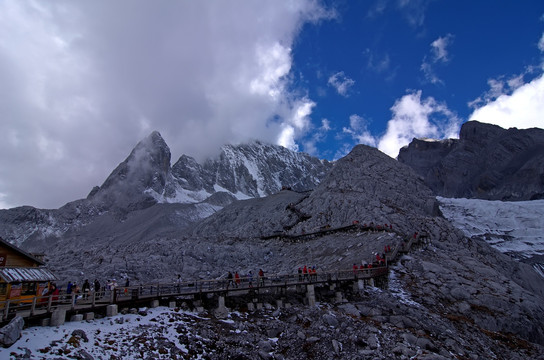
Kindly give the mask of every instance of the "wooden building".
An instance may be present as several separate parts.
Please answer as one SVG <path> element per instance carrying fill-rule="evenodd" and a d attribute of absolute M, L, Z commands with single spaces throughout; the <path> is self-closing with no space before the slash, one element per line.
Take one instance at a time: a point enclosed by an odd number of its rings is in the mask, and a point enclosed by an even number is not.
<path fill-rule="evenodd" d="M 50 282 L 57 280 L 53 273 L 44 267 L 45 263 L 28 253 L 0 238 L 0 301 L 20 299 L 31 299 L 36 296 L 41 296 L 45 288 L 49 288 Z"/>

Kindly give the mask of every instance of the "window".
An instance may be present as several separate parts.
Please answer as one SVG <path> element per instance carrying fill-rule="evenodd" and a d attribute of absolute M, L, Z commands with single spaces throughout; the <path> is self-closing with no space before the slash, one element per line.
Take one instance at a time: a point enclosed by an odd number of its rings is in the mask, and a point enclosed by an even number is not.
<path fill-rule="evenodd" d="M 21 295 L 25 296 L 26 295 L 35 295 L 36 293 L 36 283 L 32 282 L 33 283 L 28 283 L 24 282 L 22 287 L 22 291 Z"/>

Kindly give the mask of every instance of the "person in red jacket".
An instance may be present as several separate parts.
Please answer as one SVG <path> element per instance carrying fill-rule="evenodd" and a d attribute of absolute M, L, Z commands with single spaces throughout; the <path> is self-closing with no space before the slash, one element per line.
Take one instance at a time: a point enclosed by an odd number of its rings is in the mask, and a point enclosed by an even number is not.
<path fill-rule="evenodd" d="M 305 281 L 309 280 L 308 275 L 308 270 L 306 264 L 303 268 L 302 273 L 303 271 L 303 278 Z"/>
<path fill-rule="evenodd" d="M 241 282 L 239 273 L 236 271 L 234 276 L 235 278 L 235 287 L 238 287 L 240 285 L 240 281 Z"/>

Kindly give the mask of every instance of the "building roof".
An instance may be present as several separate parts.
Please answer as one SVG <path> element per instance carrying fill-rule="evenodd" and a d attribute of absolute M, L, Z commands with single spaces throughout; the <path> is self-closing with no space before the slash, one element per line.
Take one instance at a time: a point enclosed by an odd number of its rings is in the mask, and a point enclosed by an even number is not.
<path fill-rule="evenodd" d="M 27 258 L 35 262 L 39 265 L 45 265 L 44 261 L 39 260 L 30 254 L 26 252 L 12 244 L 6 241 L 0 237 L 0 246 L 4 246 L 9 248 L 16 252 L 17 252 L 22 256 Z"/>
<path fill-rule="evenodd" d="M 49 270 L 43 267 L 37 267 L 33 268 L 0 268 L 0 278 L 6 282 L 10 283 L 14 282 L 35 281 L 52 281 L 57 280 L 54 274 Z"/>

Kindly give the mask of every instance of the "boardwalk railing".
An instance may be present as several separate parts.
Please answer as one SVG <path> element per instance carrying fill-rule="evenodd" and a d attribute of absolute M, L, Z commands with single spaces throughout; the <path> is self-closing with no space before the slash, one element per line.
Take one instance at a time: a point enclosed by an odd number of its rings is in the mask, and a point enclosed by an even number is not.
<path fill-rule="evenodd" d="M 386 253 L 386 266 L 372 267 L 360 269 L 323 272 L 321 271 L 314 274 L 268 274 L 263 277 L 256 276 L 250 277 L 244 276 L 239 279 L 217 279 L 182 281 L 173 283 L 158 283 L 124 287 L 118 287 L 114 289 L 83 294 L 71 294 L 40 296 L 28 299 L 17 299 L 0 301 L 0 321 L 4 322 L 17 315 L 25 317 L 33 317 L 52 313 L 55 309 L 62 309 L 74 311 L 95 309 L 112 304 L 142 300 L 201 295 L 211 293 L 226 293 L 238 291 L 245 291 L 287 287 L 311 284 L 330 283 L 369 279 L 387 275 L 389 264 L 396 259 L 399 253 L 408 252 L 414 243 L 418 242 L 420 236 L 414 236 L 396 245 L 391 252 Z M 420 237 L 428 237 L 425 233 Z M 334 231 L 339 229 L 330 229 Z"/>
<path fill-rule="evenodd" d="M 125 287 L 116 287 L 115 289 L 97 292 L 90 292 L 86 294 L 72 294 L 41 296 L 23 300 L 18 299 L 1 301 L 0 306 L 1 321 L 5 321 L 17 315 L 25 317 L 33 317 L 48 314 L 57 309 L 62 309 L 74 311 L 79 310 L 90 310 L 112 304 L 141 300 L 189 296 L 212 293 L 226 293 L 238 291 L 262 290 L 266 289 L 325 283 L 334 283 L 379 277 L 387 274 L 388 268 L 384 266 L 364 269 L 326 272 L 318 272 L 314 274 L 267 274 L 263 277 L 256 276 L 252 278 L 244 277 L 239 279 L 220 279 L 185 281 L 173 283 L 163 283 L 149 284 Z"/>

